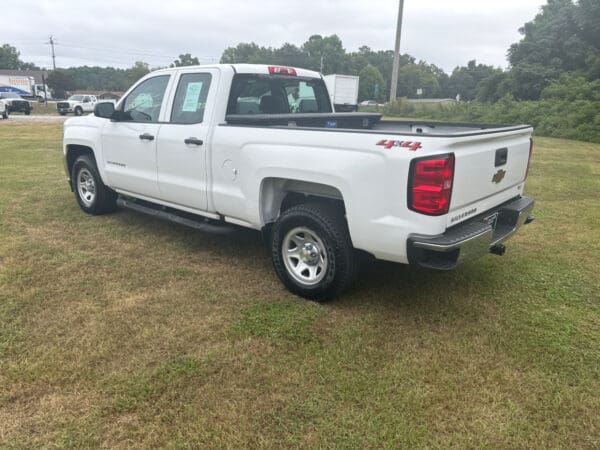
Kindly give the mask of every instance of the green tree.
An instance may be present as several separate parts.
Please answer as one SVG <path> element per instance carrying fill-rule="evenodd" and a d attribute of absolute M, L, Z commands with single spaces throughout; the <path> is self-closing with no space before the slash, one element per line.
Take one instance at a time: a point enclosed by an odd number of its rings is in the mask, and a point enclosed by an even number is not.
<path fill-rule="evenodd" d="M 14 70 L 23 69 L 40 69 L 35 64 L 31 63 L 23 62 L 20 58 L 20 52 L 14 47 L 8 44 L 5 44 L 0 47 L 0 69 L 10 69 Z"/>
<path fill-rule="evenodd" d="M 68 92 L 76 89 L 76 85 L 74 77 L 70 74 L 68 70 L 62 69 L 57 69 L 50 72 L 46 78 L 46 82 L 49 87 L 52 91 L 55 98 L 65 98 Z"/>
<path fill-rule="evenodd" d="M 511 92 L 511 88 L 512 80 L 509 72 L 500 71 L 484 79 L 478 84 L 477 89 L 476 100 L 483 102 L 496 102 Z"/>
<path fill-rule="evenodd" d="M 359 101 L 370 100 L 382 101 L 385 97 L 385 82 L 381 73 L 377 68 L 370 64 L 367 64 L 361 71 L 359 75 L 360 79 L 359 86 Z"/>
<path fill-rule="evenodd" d="M 188 66 L 199 65 L 200 63 L 198 58 L 196 57 L 192 57 L 191 53 L 188 53 L 184 54 L 180 54 L 177 60 L 176 60 L 172 63 L 170 67 L 179 67 Z"/>
<path fill-rule="evenodd" d="M 417 63 L 411 62 L 400 67 L 399 71 L 397 92 L 399 97 L 408 97 L 413 98 L 417 96 L 417 90 L 422 89 L 422 97 L 431 98 L 439 97 L 441 92 L 439 82 L 431 66 L 423 61 Z"/>
<path fill-rule="evenodd" d="M 518 99 L 538 99 L 545 87 L 553 80 L 559 77 L 561 73 L 579 71 L 586 73 L 589 79 L 599 78 L 600 74 L 600 37 L 598 25 L 600 21 L 600 5 L 598 0 L 580 0 L 577 4 L 570 0 L 549 0 L 538 15 L 519 30 L 523 37 L 519 42 L 512 45 L 508 52 L 509 60 L 512 66 L 512 93 Z"/>
<path fill-rule="evenodd" d="M 137 61 L 132 67 L 126 70 L 126 82 L 128 86 L 131 85 L 144 76 L 150 72 L 149 67 L 147 63 L 141 61 Z"/>
<path fill-rule="evenodd" d="M 314 70 L 320 70 L 322 57 L 323 63 L 323 74 L 342 73 L 347 73 L 349 68 L 347 54 L 339 37 L 335 34 L 330 36 L 324 37 L 317 35 L 310 36 L 308 40 L 302 45 L 302 50 L 307 56 L 307 68 Z"/>
<path fill-rule="evenodd" d="M 445 96 L 454 98 L 458 93 L 463 100 L 474 100 L 477 94 L 478 87 L 482 80 L 487 79 L 502 72 L 502 70 L 489 65 L 477 64 L 476 60 L 470 60 L 466 66 L 456 67 L 449 78 L 445 87 Z"/>

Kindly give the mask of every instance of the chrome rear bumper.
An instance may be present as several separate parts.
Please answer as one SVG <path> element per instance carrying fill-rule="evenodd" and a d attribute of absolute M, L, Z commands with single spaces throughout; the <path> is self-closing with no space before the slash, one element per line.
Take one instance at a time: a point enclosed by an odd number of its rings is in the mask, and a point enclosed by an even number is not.
<path fill-rule="evenodd" d="M 409 262 L 426 268 L 441 270 L 451 270 L 462 261 L 468 259 L 474 259 L 490 252 L 497 254 L 504 254 L 504 248 L 502 243 L 515 233 L 522 225 L 530 223 L 535 218 L 531 215 L 534 205 L 534 200 L 527 197 L 519 197 L 484 213 L 468 221 L 449 228 L 445 233 L 435 236 L 412 235 L 408 241 L 408 250 Z"/>

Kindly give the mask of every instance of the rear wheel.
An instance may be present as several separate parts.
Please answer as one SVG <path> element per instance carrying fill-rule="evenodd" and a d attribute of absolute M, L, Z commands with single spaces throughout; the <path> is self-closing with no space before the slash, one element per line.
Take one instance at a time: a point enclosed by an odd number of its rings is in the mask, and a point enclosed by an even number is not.
<path fill-rule="evenodd" d="M 271 240 L 272 261 L 277 274 L 286 287 L 293 293 L 311 300 L 322 301 L 334 298 L 350 286 L 356 271 L 356 261 L 346 222 L 341 211 L 336 206 L 325 203 L 312 203 L 295 206 L 285 211 L 274 225 Z"/>
<path fill-rule="evenodd" d="M 26 115 L 30 115 L 31 111 L 32 110 L 25 110 L 24 113 Z"/>
<path fill-rule="evenodd" d="M 82 155 L 76 160 L 72 170 L 72 180 L 74 192 L 79 206 L 87 213 L 97 215 L 111 212 L 116 209 L 116 201 L 117 197 L 116 193 L 105 186 L 100 177 L 94 160 L 88 155 Z"/>

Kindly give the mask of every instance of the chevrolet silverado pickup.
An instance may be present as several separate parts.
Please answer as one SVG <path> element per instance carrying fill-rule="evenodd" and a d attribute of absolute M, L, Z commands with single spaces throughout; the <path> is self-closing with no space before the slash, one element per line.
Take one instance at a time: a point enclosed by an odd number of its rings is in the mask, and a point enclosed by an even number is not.
<path fill-rule="evenodd" d="M 220 232 L 240 226 L 261 231 L 270 251 L 275 272 L 290 291 L 311 300 L 325 300 L 336 296 L 350 285 L 359 262 L 364 256 L 431 269 L 450 270 L 463 260 L 505 251 L 504 241 L 532 219 L 533 200 L 522 194 L 532 152 L 532 127 L 525 125 L 497 125 L 381 120 L 380 114 L 334 113 L 322 75 L 308 70 L 278 66 L 235 64 L 173 68 L 152 72 L 133 85 L 117 105 L 98 102 L 93 115 L 68 119 L 64 126 L 64 163 L 70 186 L 81 209 L 90 214 L 109 213 L 119 206 L 208 231 Z"/>

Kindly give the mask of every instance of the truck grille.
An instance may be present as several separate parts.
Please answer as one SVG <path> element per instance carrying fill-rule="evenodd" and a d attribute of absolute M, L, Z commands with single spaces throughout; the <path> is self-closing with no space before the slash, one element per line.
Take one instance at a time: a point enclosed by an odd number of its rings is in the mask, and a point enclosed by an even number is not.
<path fill-rule="evenodd" d="M 69 104 L 68 102 L 57 102 L 57 108 L 60 109 L 68 109 L 70 105 Z"/>

